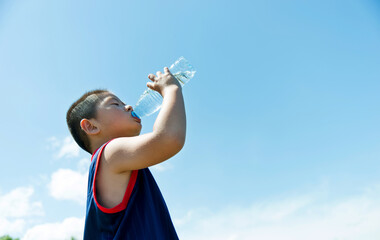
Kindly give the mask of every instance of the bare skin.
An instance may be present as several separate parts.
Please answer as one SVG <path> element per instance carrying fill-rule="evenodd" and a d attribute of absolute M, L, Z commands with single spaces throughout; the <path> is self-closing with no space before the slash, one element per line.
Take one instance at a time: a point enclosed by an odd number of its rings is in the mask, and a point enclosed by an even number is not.
<path fill-rule="evenodd" d="M 96 183 L 97 195 L 98 200 L 103 207 L 110 208 L 114 207 L 122 201 L 132 171 L 149 167 L 162 162 L 172 157 L 180 151 L 184 145 L 186 133 L 186 119 L 184 103 L 181 87 L 177 80 L 173 77 L 168 68 L 164 68 L 164 73 L 149 74 L 148 78 L 152 81 L 147 83 L 147 87 L 160 93 L 163 97 L 163 103 L 153 127 L 153 131 L 147 134 L 139 135 L 142 125 L 131 116 L 132 107 L 121 102 L 117 97 L 110 93 L 98 106 L 96 119 L 83 119 L 81 122 L 81 127 L 88 135 L 90 139 L 92 153 L 106 142 L 113 139 L 105 148 L 100 160 Z"/>

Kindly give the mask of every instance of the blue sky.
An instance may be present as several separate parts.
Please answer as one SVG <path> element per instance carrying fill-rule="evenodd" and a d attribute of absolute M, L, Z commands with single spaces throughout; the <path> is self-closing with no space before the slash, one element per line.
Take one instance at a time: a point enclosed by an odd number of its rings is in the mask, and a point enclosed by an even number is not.
<path fill-rule="evenodd" d="M 84 199 L 87 166 L 90 156 L 76 147 L 70 139 L 65 120 L 65 114 L 71 103 L 86 91 L 104 87 L 117 94 L 124 102 L 133 105 L 145 88 L 148 75 L 169 66 L 180 56 L 187 58 L 197 70 L 195 78 L 184 87 L 188 133 L 184 149 L 172 159 L 151 169 L 165 197 L 180 239 L 379 239 L 380 231 L 375 223 L 380 221 L 380 142 L 379 138 L 380 68 L 380 4 L 374 0 L 352 1 L 278 1 L 111 1 L 14 1 L 2 0 L 0 4 L 0 71 L 2 107 L 0 149 L 2 153 L 0 173 L 0 235 L 7 234 L 25 239 L 67 239 L 72 235 L 80 238 L 85 210 Z M 156 115 L 143 119 L 143 133 L 151 131 Z"/>

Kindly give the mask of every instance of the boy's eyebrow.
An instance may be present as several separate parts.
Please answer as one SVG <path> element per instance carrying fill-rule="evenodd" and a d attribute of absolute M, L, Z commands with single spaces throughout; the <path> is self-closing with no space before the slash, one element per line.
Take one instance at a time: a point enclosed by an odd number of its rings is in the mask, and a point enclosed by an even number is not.
<path fill-rule="evenodd" d="M 118 97 L 112 96 L 110 96 L 106 98 L 109 98 L 105 100 L 107 101 L 105 102 L 108 102 L 112 100 L 117 100 L 115 101 L 120 102 L 125 105 L 124 102 L 117 98 Z"/>

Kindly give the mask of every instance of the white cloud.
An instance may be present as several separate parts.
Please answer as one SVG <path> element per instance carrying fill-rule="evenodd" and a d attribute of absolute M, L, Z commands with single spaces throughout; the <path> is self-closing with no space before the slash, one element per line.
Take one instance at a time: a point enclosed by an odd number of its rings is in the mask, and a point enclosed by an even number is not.
<path fill-rule="evenodd" d="M 30 216 L 40 216 L 44 214 L 42 208 L 42 202 L 31 202 L 30 199 L 34 192 L 34 189 L 31 187 L 21 187 L 15 189 L 8 193 L 3 196 L 0 196 L 0 217 L 7 217 L 18 218 Z"/>
<path fill-rule="evenodd" d="M 31 187 L 21 187 L 13 190 L 6 194 L 0 196 L 0 236 L 6 234 L 17 235 L 21 234 L 24 230 L 28 220 L 33 217 L 40 216 L 44 215 L 43 207 L 41 202 L 32 202 L 31 198 L 35 190 Z"/>
<path fill-rule="evenodd" d="M 70 169 L 60 169 L 52 174 L 51 181 L 48 185 L 48 187 L 51 196 L 59 200 L 72 200 L 82 205 L 85 205 L 87 190 L 88 173 L 82 173 L 74 171 Z"/>
<path fill-rule="evenodd" d="M 0 217 L 0 236 L 7 235 L 15 236 L 16 234 L 17 236 L 19 235 L 25 230 L 26 222 L 26 221 L 22 219 L 10 220 L 9 219 Z"/>
<path fill-rule="evenodd" d="M 91 163 L 91 162 L 90 158 L 84 158 L 80 160 L 79 159 L 77 166 L 78 170 L 81 172 L 87 172 L 89 171 L 89 167 Z"/>
<path fill-rule="evenodd" d="M 78 157 L 79 155 L 80 149 L 79 147 L 74 140 L 70 137 L 66 137 L 63 141 L 61 148 L 60 148 L 57 156 L 58 158 L 67 157 Z"/>
<path fill-rule="evenodd" d="M 53 136 L 53 137 L 48 138 L 47 141 L 50 143 L 47 145 L 47 149 L 54 149 L 59 147 L 60 146 L 60 142 L 57 138 Z"/>
<path fill-rule="evenodd" d="M 69 157 L 78 157 L 80 153 L 80 148 L 72 138 L 73 137 L 67 136 L 62 140 L 55 138 L 57 137 L 52 137 L 48 139 L 49 145 L 49 149 L 56 150 L 57 150 L 57 152 L 54 156 L 58 158 Z"/>
<path fill-rule="evenodd" d="M 37 225 L 29 229 L 25 234 L 22 240 L 67 240 L 72 238 L 70 237 L 74 237 L 77 239 L 83 239 L 84 218 L 78 218 L 73 217 L 64 219 L 62 222 L 54 223 L 49 223 Z"/>
<path fill-rule="evenodd" d="M 347 240 L 380 239 L 380 188 L 374 188 L 378 190 L 368 191 L 361 195 L 348 197 L 344 199 L 326 202 L 320 194 L 309 194 L 286 199 L 280 199 L 276 201 L 258 202 L 246 207 L 239 206 L 226 208 L 216 212 L 211 212 L 207 210 L 190 210 L 184 217 L 177 219 L 173 219 L 178 233 L 181 239 L 201 240 L 226 239 L 230 240 L 235 239 L 243 240 L 247 239 L 284 240 L 302 240 L 306 239 L 311 240 L 328 240 L 343 239 Z"/>

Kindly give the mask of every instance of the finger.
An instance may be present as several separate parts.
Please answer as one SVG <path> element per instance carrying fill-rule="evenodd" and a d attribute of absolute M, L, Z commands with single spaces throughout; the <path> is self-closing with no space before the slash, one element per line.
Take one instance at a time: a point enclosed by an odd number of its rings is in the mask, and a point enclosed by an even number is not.
<path fill-rule="evenodd" d="M 151 81 L 156 81 L 156 76 L 153 74 L 149 74 L 148 77 Z"/>
<path fill-rule="evenodd" d="M 161 76 L 159 75 L 163 74 L 159 71 L 157 71 L 156 74 L 157 76 Z"/>
<path fill-rule="evenodd" d="M 153 89 L 154 87 L 154 83 L 150 82 L 149 82 L 146 84 L 148 88 Z"/>
<path fill-rule="evenodd" d="M 168 67 L 164 67 L 164 71 L 167 75 L 168 72 L 170 75 L 170 71 Z"/>

